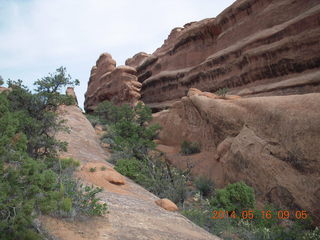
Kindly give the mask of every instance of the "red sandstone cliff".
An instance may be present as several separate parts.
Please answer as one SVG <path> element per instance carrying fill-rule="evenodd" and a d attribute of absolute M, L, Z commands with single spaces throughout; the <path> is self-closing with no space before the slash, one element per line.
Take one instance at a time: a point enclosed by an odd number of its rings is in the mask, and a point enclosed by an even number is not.
<path fill-rule="evenodd" d="M 185 95 L 190 87 L 194 87 L 203 91 L 214 92 L 221 88 L 228 87 L 233 94 L 244 95 L 279 95 L 296 94 L 312 92 L 320 92 L 320 5 L 318 0 L 239 0 L 215 18 L 187 24 L 182 28 L 177 28 L 173 30 L 163 45 L 137 67 L 139 81 L 142 85 L 141 95 L 144 102 L 149 103 L 161 102 L 179 98 Z"/>

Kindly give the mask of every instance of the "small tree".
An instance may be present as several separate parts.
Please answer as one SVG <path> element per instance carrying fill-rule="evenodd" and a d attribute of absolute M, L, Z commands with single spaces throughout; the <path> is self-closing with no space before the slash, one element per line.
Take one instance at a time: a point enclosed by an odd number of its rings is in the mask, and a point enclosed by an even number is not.
<path fill-rule="evenodd" d="M 4 81 L 1 75 L 0 76 L 0 86 L 4 84 Z"/>
<path fill-rule="evenodd" d="M 66 68 L 64 67 L 58 67 L 60 68 L 56 69 L 56 73 L 49 73 L 49 76 L 44 77 L 36 81 L 35 81 L 34 85 L 38 88 L 34 89 L 39 93 L 48 93 L 52 94 L 57 93 L 64 87 L 69 86 L 78 86 L 80 83 L 78 79 L 72 80 L 71 76 L 66 72 Z"/>

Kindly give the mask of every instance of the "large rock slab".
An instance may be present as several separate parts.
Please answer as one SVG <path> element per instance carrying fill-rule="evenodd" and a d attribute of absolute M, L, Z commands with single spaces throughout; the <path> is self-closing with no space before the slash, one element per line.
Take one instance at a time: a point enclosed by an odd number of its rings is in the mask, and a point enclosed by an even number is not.
<path fill-rule="evenodd" d="M 163 126 L 159 136 L 161 150 L 167 153 L 168 160 L 175 165 L 182 168 L 192 165 L 194 174 L 199 175 L 206 175 L 212 178 L 220 188 L 227 184 L 242 180 L 254 187 L 259 202 L 269 201 L 274 203 L 283 209 L 295 210 L 300 209 L 305 210 L 319 218 L 315 211 L 319 209 L 320 195 L 320 150 L 319 146 L 320 140 L 320 93 L 299 95 L 241 98 L 231 100 L 223 99 L 216 99 L 195 91 L 188 97 L 184 97 L 172 105 L 171 109 L 154 114 L 154 121 Z M 189 156 L 179 155 L 180 143 L 185 140 L 201 143 L 202 153 Z"/>

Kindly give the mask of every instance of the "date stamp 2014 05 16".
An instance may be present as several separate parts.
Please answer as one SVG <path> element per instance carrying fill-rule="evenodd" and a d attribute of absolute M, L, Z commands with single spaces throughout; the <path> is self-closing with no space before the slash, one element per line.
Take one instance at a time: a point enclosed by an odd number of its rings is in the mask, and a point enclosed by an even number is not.
<path fill-rule="evenodd" d="M 262 210 L 259 211 L 255 210 L 246 210 L 239 213 L 237 213 L 234 211 L 214 210 L 212 213 L 211 219 L 237 218 L 246 219 L 253 219 L 259 217 L 263 219 L 270 219 L 274 218 L 281 219 L 293 219 L 291 218 L 300 219 L 307 219 L 309 215 L 308 212 L 303 210 L 299 211 L 294 211 L 284 210 L 274 211 L 266 210 L 268 211 Z"/>

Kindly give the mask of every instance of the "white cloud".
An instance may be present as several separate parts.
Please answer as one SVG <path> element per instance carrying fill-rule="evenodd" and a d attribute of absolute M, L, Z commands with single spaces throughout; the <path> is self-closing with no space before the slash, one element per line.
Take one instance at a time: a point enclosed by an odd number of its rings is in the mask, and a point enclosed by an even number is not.
<path fill-rule="evenodd" d="M 234 1 L 232 0 L 225 1 L 211 0 L 165 0 L 159 1 L 139 0 L 133 1 L 125 0 L 17 0 L 10 1 L 0 0 L 0 74 L 5 78 L 22 78 L 30 84 L 35 80 L 53 71 L 61 65 L 65 65 L 73 77 L 81 79 L 82 86 L 76 90 L 80 102 L 83 102 L 83 95 L 85 91 L 91 67 L 101 53 L 106 51 L 110 52 L 118 63 L 123 64 L 126 59 L 136 53 L 142 51 L 151 52 L 160 47 L 172 28 L 183 25 L 188 22 L 215 16 Z"/>

